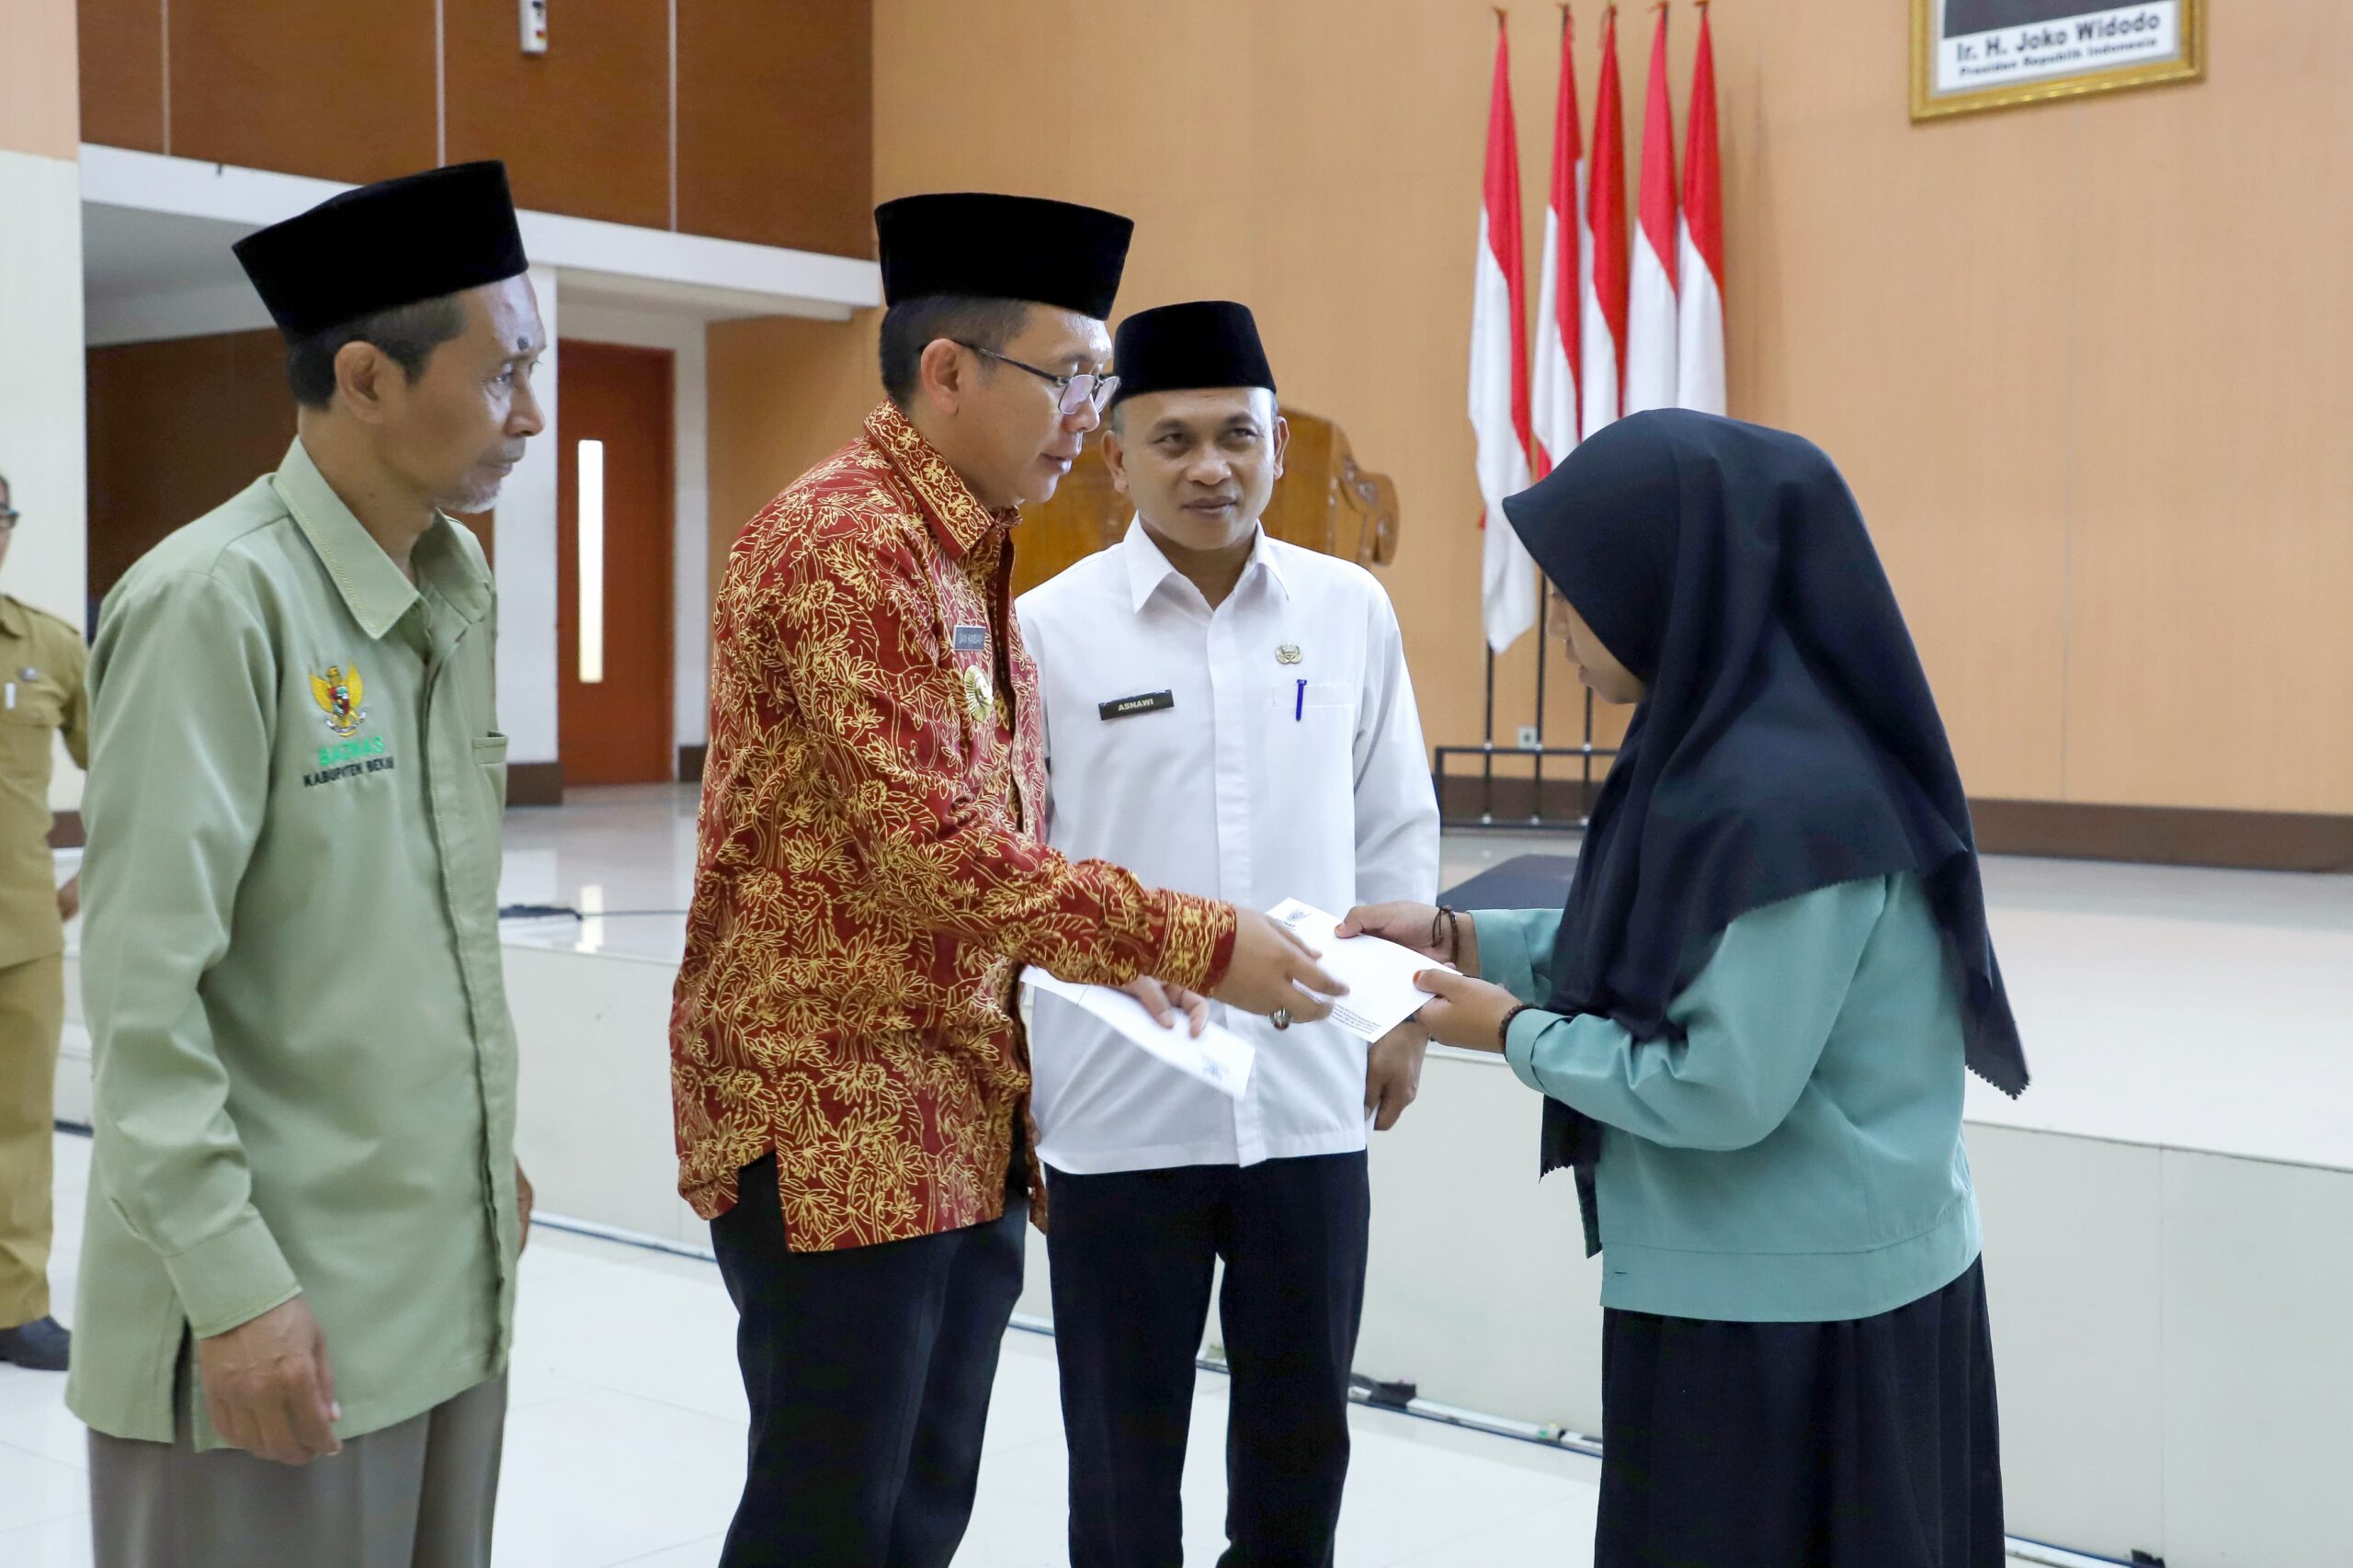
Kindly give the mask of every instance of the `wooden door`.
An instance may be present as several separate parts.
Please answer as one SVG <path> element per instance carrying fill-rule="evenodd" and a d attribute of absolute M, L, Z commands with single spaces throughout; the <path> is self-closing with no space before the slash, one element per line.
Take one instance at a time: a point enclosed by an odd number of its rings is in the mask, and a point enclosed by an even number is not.
<path fill-rule="evenodd" d="M 673 355 L 668 351 L 564 340 L 559 345 L 559 458 L 558 609 L 559 755 L 566 785 L 658 782 L 674 778 L 672 595 L 673 519 Z M 583 599 L 584 566 L 591 595 Z"/>

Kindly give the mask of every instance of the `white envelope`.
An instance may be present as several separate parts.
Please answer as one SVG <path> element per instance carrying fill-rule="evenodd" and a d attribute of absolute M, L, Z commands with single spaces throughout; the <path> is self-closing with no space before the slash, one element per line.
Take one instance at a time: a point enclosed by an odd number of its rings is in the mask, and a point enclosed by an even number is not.
<path fill-rule="evenodd" d="M 1180 1014 L 1175 1027 L 1162 1028 L 1138 1000 L 1120 989 L 1067 983 L 1040 969 L 1032 966 L 1023 971 L 1022 983 L 1036 992 L 1069 1000 L 1112 1027 L 1117 1032 L 1154 1057 L 1237 1100 L 1245 1094 L 1255 1061 L 1255 1045 L 1211 1020 L 1199 1038 L 1192 1037 L 1189 1021 Z"/>
<path fill-rule="evenodd" d="M 1268 912 L 1270 917 L 1290 930 L 1319 953 L 1318 964 L 1348 988 L 1347 994 L 1335 999 L 1330 1020 L 1367 1041 L 1378 1040 L 1432 999 L 1415 985 L 1413 976 L 1431 969 L 1449 967 L 1387 939 L 1364 934 L 1343 940 L 1335 936 L 1340 918 L 1296 899 L 1287 900 Z"/>

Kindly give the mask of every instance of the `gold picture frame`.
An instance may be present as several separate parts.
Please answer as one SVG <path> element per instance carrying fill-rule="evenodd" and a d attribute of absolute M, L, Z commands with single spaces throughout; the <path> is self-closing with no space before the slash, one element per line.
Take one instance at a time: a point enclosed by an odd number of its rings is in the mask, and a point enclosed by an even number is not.
<path fill-rule="evenodd" d="M 1948 51 L 1972 47 L 1941 33 L 1949 0 L 1913 0 L 1910 116 L 1915 121 L 2120 89 L 2198 79 L 2205 74 L 2205 0 L 2151 0 L 2142 6 L 2117 0 L 2078 0 L 2071 11 L 2056 0 L 2044 8 L 2053 14 L 2040 21 L 2006 26 L 1993 33 L 1972 34 L 1979 48 L 1998 47 L 2010 57 L 1977 62 L 1973 68 L 1990 77 L 2003 77 L 2002 65 L 2015 65 L 2006 78 L 1982 87 L 1960 89 L 1939 83 L 1940 67 L 1966 68 L 1961 61 L 1948 61 Z M 2122 64 L 2077 70 L 2034 68 L 2031 54 L 2008 49 L 2022 35 L 2052 31 L 2064 35 L 2097 18 L 2137 20 L 2140 14 L 2171 14 L 2174 48 L 2160 58 L 2134 58 Z M 2105 47 L 2130 53 L 2129 34 Z"/>

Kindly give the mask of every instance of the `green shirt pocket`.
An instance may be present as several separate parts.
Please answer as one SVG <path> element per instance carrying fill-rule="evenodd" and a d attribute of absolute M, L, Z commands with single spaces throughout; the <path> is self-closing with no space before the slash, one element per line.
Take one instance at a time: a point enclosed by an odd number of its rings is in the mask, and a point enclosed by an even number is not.
<path fill-rule="evenodd" d="M 494 732 L 474 738 L 472 742 L 473 759 L 492 790 L 500 812 L 506 809 L 507 799 L 507 782 L 506 765 L 510 741 L 506 734 Z"/>

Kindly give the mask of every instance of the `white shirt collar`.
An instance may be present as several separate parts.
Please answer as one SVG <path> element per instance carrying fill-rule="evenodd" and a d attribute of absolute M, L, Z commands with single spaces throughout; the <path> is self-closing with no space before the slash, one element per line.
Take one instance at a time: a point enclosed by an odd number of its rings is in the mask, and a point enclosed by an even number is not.
<path fill-rule="evenodd" d="M 1140 611 L 1166 579 L 1180 575 L 1143 527 L 1139 517 L 1132 519 L 1119 547 L 1123 551 L 1133 610 Z M 1272 540 L 1261 525 L 1257 529 L 1253 550 L 1236 590 L 1248 582 L 1254 569 L 1261 568 L 1287 600 L 1290 591 Z"/>

